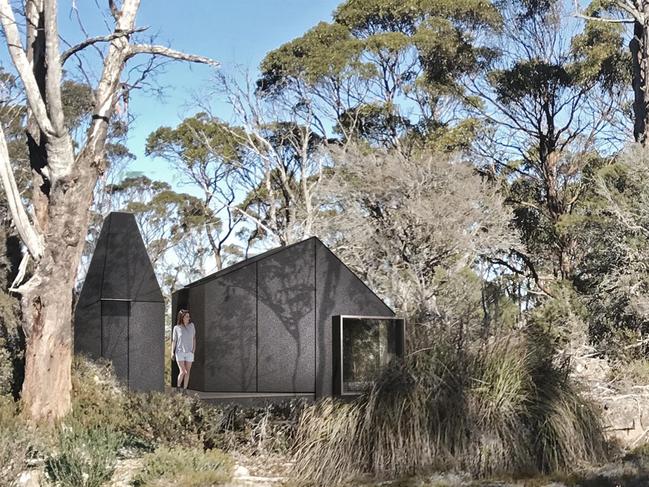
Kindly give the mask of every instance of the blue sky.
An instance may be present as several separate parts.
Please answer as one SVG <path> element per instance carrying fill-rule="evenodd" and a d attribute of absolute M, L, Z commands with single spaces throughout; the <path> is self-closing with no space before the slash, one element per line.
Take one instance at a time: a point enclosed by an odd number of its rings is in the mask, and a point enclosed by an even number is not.
<path fill-rule="evenodd" d="M 332 12 L 340 0 L 223 0 L 163 1 L 143 0 L 137 25 L 150 26 L 150 31 L 159 33 L 159 43 L 167 43 L 173 48 L 210 57 L 220 61 L 225 72 L 236 72 L 235 66 L 242 66 L 254 72 L 267 52 L 300 35 L 319 22 L 330 20 Z M 136 117 L 129 134 L 129 148 L 138 158 L 128 169 L 135 171 L 142 171 L 150 177 L 169 181 L 173 175 L 164 161 L 151 159 L 144 155 L 145 138 L 154 130 L 163 125 L 174 126 L 185 117 L 192 114 L 191 102 L 192 94 L 208 83 L 211 71 L 208 67 L 183 63 L 172 63 L 165 68 L 165 72 L 158 75 L 157 81 L 166 88 L 164 100 L 138 92 L 132 95 L 128 111 Z M 224 112 L 219 115 L 227 118 L 228 114 Z M 189 190 L 185 187 L 178 189 Z"/>

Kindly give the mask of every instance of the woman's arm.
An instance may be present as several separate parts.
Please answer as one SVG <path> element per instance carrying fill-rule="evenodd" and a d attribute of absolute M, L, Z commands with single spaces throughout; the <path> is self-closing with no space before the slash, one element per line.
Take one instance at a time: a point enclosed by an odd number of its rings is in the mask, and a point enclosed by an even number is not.
<path fill-rule="evenodd" d="M 172 360 L 175 355 L 176 341 L 176 339 L 175 326 L 172 330 L 172 339 L 171 350 Z"/>

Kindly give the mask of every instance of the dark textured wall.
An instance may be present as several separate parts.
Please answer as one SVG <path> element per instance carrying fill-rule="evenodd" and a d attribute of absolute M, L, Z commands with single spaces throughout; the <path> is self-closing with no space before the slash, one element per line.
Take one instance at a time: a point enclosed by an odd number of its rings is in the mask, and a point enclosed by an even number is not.
<path fill-rule="evenodd" d="M 128 298 L 134 301 L 142 301 L 163 302 L 163 297 L 151 263 L 133 215 L 129 213 L 114 212 L 110 214 L 105 225 L 109 225 L 108 246 L 105 256 L 105 260 L 102 283 L 102 298 L 114 298 L 119 299 Z"/>
<path fill-rule="evenodd" d="M 79 300 L 75 310 L 74 345 L 75 353 L 83 353 L 94 359 L 101 357 L 101 331 L 102 327 L 101 308 L 101 302 L 97 296 L 95 301 L 89 302 L 88 299 Z"/>
<path fill-rule="evenodd" d="M 102 356 L 111 360 L 113 367 L 118 378 L 126 385 L 128 385 L 129 357 L 128 351 L 129 349 L 129 302 L 119 301 L 101 301 L 101 330 L 102 336 L 101 345 Z"/>
<path fill-rule="evenodd" d="M 101 313 L 101 301 L 105 262 L 109 241 L 110 224 L 107 218 L 102 227 L 86 275 L 75 310 L 74 337 L 74 343 L 75 353 L 83 353 L 95 359 L 101 357 L 102 324 Z"/>
<path fill-rule="evenodd" d="M 129 337 L 129 387 L 134 390 L 164 390 L 164 331 L 165 323 L 164 308 L 161 303 L 143 302 L 134 302 L 130 304 Z"/>
<path fill-rule="evenodd" d="M 205 371 L 204 380 L 204 390 L 230 392 L 253 392 L 257 390 L 257 335 L 256 292 L 256 265 L 254 263 L 201 285 L 205 292 L 205 324 L 201 344 L 204 348 L 202 365 Z"/>
<path fill-rule="evenodd" d="M 293 246 L 285 251 L 276 253 L 257 262 L 258 281 L 258 392 L 313 392 L 315 383 L 315 337 L 314 318 L 315 302 L 314 239 L 310 239 Z"/>
<path fill-rule="evenodd" d="M 333 385 L 332 316 L 339 315 L 394 316 L 393 311 L 380 299 L 326 247 L 319 240 L 315 240 L 316 252 L 316 326 L 317 330 L 316 343 L 316 371 L 317 376 L 316 385 L 316 397 L 327 396 L 333 394 Z"/>

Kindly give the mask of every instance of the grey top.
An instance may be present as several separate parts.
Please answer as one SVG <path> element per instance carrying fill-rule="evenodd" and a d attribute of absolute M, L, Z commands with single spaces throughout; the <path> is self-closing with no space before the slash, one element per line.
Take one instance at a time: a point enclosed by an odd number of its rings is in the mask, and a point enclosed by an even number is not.
<path fill-rule="evenodd" d="M 195 328 L 192 321 L 185 326 L 179 325 L 175 325 L 173 329 L 172 339 L 176 344 L 174 353 L 182 352 L 184 353 L 193 352 L 193 341 L 195 334 Z"/>

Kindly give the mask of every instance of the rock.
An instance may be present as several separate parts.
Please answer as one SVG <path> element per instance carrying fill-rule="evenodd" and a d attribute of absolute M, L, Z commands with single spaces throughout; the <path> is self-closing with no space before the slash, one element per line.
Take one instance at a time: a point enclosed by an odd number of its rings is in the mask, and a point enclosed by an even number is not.
<path fill-rule="evenodd" d="M 43 472 L 40 470 L 29 470 L 21 473 L 17 481 L 16 485 L 20 487 L 40 487 L 43 483 Z"/>

